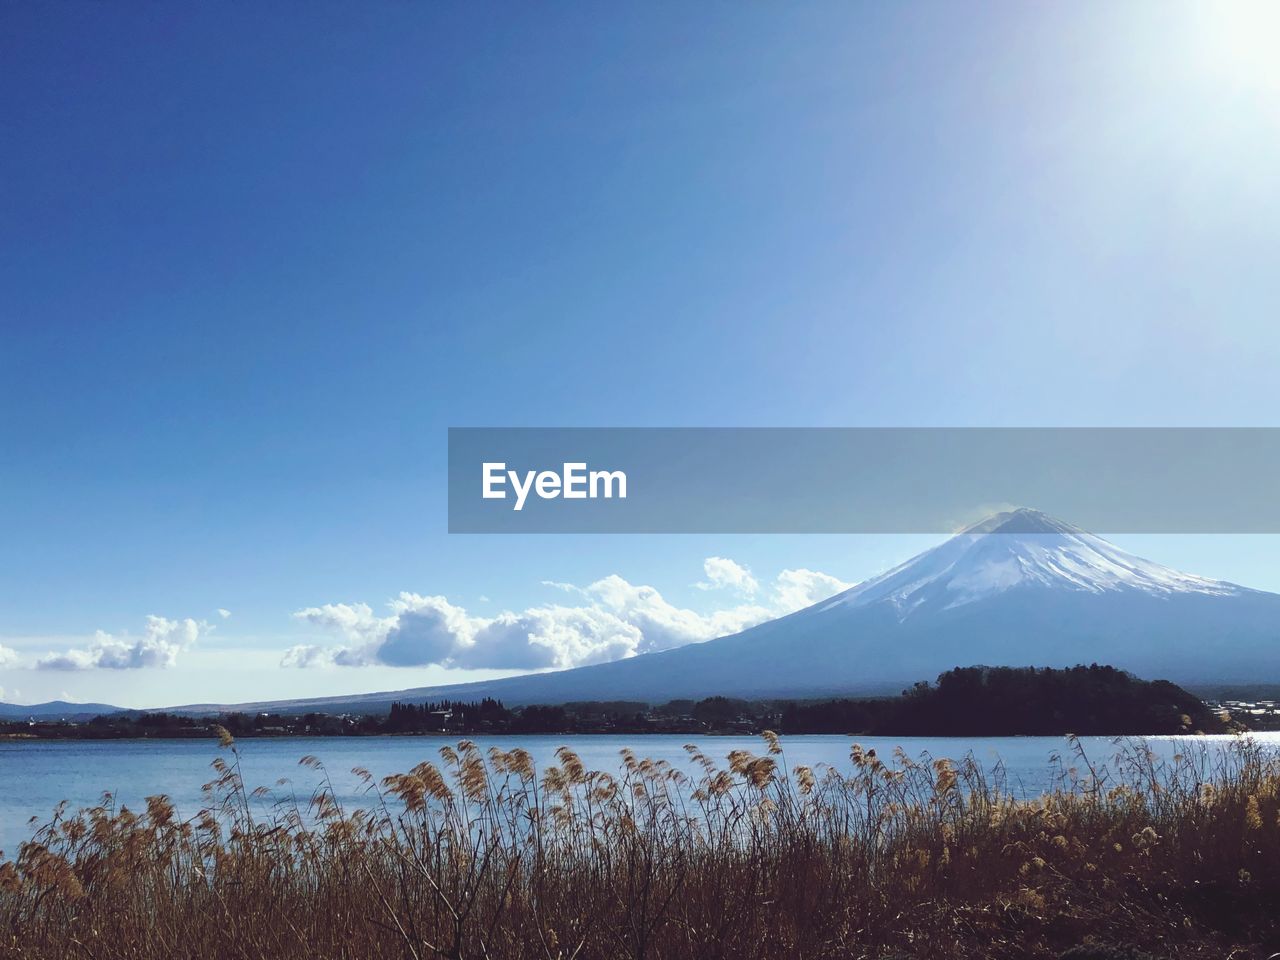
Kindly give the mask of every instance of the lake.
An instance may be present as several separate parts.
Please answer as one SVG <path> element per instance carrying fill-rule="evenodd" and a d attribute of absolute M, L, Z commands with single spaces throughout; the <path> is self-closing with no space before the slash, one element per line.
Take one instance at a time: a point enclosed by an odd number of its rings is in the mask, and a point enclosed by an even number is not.
<path fill-rule="evenodd" d="M 140 810 L 145 796 L 164 793 L 173 800 L 182 816 L 192 816 L 204 803 L 201 786 L 215 777 L 209 763 L 224 753 L 212 739 L 193 740 L 57 741 L 0 741 L 0 851 L 14 857 L 19 843 L 30 836 L 32 816 L 45 821 L 57 803 L 67 799 L 73 809 L 96 804 L 105 790 L 114 794 L 118 802 Z M 279 797 L 295 793 L 304 804 L 320 781 L 321 774 L 297 763 L 305 755 L 315 755 L 323 762 L 343 803 L 356 806 L 365 800 L 358 779 L 349 771 L 359 765 L 378 777 L 407 770 L 423 760 L 438 760 L 438 748 L 455 740 L 436 736 L 382 736 L 378 737 L 266 738 L 238 740 L 247 788 L 268 787 Z M 909 755 L 959 758 L 970 752 L 984 765 L 1004 762 L 1010 790 L 1025 797 L 1040 794 L 1051 784 L 1051 755 L 1061 753 L 1071 766 L 1069 742 L 1059 737 L 955 738 L 910 738 L 795 735 L 783 738 L 788 766 L 828 764 L 849 771 L 849 747 L 855 740 L 890 762 L 896 745 Z M 523 746 L 541 767 L 555 763 L 554 752 L 559 745 L 571 745 L 588 767 L 617 773 L 621 748 L 630 746 L 638 756 L 664 759 L 694 773 L 683 745 L 692 741 L 720 761 L 733 748 L 765 752 L 759 737 L 675 735 L 510 735 L 472 738 L 481 748 Z M 1203 745 L 1209 755 L 1226 748 L 1233 738 L 1225 737 L 1146 738 L 1154 751 L 1167 757 L 1187 750 L 1188 740 Z M 1108 762 L 1119 749 L 1111 738 L 1081 738 L 1081 742 L 1093 763 Z M 1255 740 L 1280 750 L 1280 733 L 1256 734 Z M 292 783 L 278 787 L 281 777 Z M 272 801 L 262 800 L 264 812 Z"/>

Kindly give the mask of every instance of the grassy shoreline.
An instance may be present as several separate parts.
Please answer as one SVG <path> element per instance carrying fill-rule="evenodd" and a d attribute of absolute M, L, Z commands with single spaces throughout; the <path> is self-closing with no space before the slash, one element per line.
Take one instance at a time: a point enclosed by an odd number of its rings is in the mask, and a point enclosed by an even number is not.
<path fill-rule="evenodd" d="M 766 733 L 758 752 L 732 751 L 724 765 L 691 746 L 695 777 L 624 750 L 618 771 L 587 771 L 572 750 L 560 748 L 557 764 L 538 771 L 523 749 L 481 751 L 468 741 L 440 748 L 441 760 L 367 785 L 378 801 L 373 810 L 345 811 L 327 786 L 308 799 L 284 802 L 264 821 L 243 784 L 234 740 L 226 734 L 204 811 L 182 821 L 166 797 L 150 797 L 145 812 L 116 809 L 112 801 L 79 813 L 60 812 L 0 870 L 0 958 L 281 957 L 698 958 L 709 957 L 1058 957 L 1071 950 L 1122 946 L 1153 957 L 1267 957 L 1280 931 L 1280 761 L 1249 740 L 1239 740 L 1207 770 L 1194 751 L 1165 762 L 1134 742 L 1105 768 L 1079 750 L 1058 765 L 1054 789 L 1032 802 L 1013 799 L 998 765 L 879 757 L 854 745 L 846 770 L 790 768 L 778 738 Z"/>

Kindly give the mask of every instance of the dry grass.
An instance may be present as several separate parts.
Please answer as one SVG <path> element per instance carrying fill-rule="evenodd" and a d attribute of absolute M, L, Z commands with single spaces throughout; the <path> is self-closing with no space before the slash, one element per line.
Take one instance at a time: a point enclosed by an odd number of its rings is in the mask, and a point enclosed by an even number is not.
<path fill-rule="evenodd" d="M 1105 775 L 1080 754 L 1059 766 L 1057 787 L 1035 802 L 1013 800 L 1000 775 L 969 760 L 916 763 L 900 754 L 888 762 L 854 745 L 848 771 L 787 769 L 779 740 L 767 733 L 759 755 L 735 750 L 724 769 L 692 747 L 695 777 L 624 751 L 618 772 L 589 771 L 567 747 L 555 766 L 538 772 L 524 750 L 482 752 L 466 741 L 441 750 L 441 759 L 377 783 L 362 772 L 375 801 L 371 809 L 343 810 L 315 758 L 303 758 L 325 782 L 307 809 L 284 807 L 264 822 L 240 775 L 235 744 L 226 735 L 206 811 L 182 821 L 166 797 L 151 797 L 144 813 L 103 805 L 74 815 L 62 811 L 0 871 L 0 957 L 47 958 L 529 958 L 1055 957 L 1084 941 L 1130 945 L 1154 956 L 1261 958 L 1280 947 L 1280 765 L 1247 740 L 1235 744 L 1205 772 L 1203 755 L 1160 761 L 1139 745 L 1129 745 Z"/>

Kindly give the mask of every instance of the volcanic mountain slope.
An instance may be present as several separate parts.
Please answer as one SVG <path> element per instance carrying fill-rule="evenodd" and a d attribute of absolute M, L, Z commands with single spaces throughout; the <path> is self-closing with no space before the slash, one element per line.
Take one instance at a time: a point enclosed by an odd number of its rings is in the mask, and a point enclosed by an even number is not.
<path fill-rule="evenodd" d="M 1141 676 L 1194 684 L 1280 681 L 1280 595 L 1186 574 L 1129 554 L 1104 540 L 1036 511 L 1024 509 L 998 514 L 886 573 L 803 610 L 734 635 L 665 652 L 571 670 L 493 681 L 264 706 L 298 709 L 378 709 L 396 699 L 499 697 L 510 705 L 608 699 L 661 701 L 718 694 L 743 697 L 808 697 L 893 691 L 961 664 L 1064 666 L 1094 662 L 1112 664 Z"/>

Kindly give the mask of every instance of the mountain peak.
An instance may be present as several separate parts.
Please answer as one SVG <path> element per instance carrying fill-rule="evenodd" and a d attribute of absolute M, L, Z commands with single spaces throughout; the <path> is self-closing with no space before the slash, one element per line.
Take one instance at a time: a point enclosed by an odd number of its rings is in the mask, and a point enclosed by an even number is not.
<path fill-rule="evenodd" d="M 1043 591 L 1101 594 L 1135 592 L 1164 597 L 1176 594 L 1234 595 L 1245 589 L 1228 583 L 1186 574 L 1128 553 L 1103 539 L 1034 509 L 1022 508 L 998 513 L 962 531 L 942 544 L 877 577 L 864 582 L 818 606 L 822 609 L 844 606 L 890 605 L 901 619 L 927 612 L 954 609 L 1015 590 L 1033 589 Z"/>
<path fill-rule="evenodd" d="M 964 529 L 962 534 L 1070 534 L 1077 535 L 1084 532 L 1079 528 L 1034 509 L 1023 507 L 997 513 Z"/>

